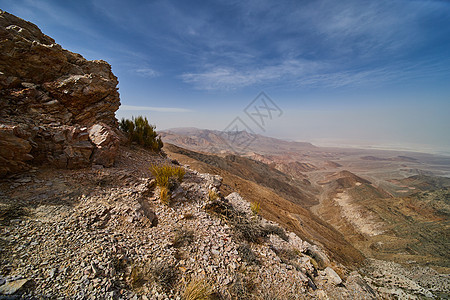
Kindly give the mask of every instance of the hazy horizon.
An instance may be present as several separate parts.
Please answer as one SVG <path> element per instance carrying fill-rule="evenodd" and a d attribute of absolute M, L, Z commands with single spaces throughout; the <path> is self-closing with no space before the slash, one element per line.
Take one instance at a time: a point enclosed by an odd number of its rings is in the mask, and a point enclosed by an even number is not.
<path fill-rule="evenodd" d="M 118 78 L 122 105 L 117 114 L 118 118 L 144 115 L 160 130 L 176 127 L 192 127 L 224 130 L 238 117 L 252 132 L 279 138 L 316 143 L 373 147 L 396 147 L 423 152 L 450 153 L 450 117 L 450 56 L 450 3 L 445 1 L 312 1 L 212 1 L 208 2 L 158 1 L 107 1 L 103 0 L 65 1 L 0 0 L 0 8 L 33 23 L 67 49 L 81 54 L 88 59 L 102 59 L 111 64 L 114 73 Z M 263 90 L 279 109 L 261 124 L 250 117 L 255 115 L 245 109 Z"/>
<path fill-rule="evenodd" d="M 289 137 L 280 136 L 264 133 L 258 133 L 258 134 L 269 137 L 283 140 L 291 142 L 307 142 L 313 144 L 314 146 L 336 148 L 348 148 L 372 150 L 382 150 L 412 152 L 441 155 L 450 157 L 450 151 L 446 148 L 438 148 L 425 144 L 412 144 L 404 143 L 406 144 L 394 143 L 377 143 L 373 141 L 368 141 L 356 140 L 315 138 L 309 139 L 293 139 Z M 220 129 L 189 127 L 171 127 L 173 128 L 156 129 L 160 132 L 176 131 L 178 129 L 193 129 L 204 130 L 221 131 Z"/>

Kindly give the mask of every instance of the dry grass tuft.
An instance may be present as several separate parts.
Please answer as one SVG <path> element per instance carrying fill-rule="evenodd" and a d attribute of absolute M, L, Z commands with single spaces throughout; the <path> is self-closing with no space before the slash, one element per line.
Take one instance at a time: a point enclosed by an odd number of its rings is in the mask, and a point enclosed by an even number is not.
<path fill-rule="evenodd" d="M 184 177 L 185 173 L 185 169 L 181 167 L 177 166 L 177 167 L 166 165 L 159 166 L 153 165 L 150 169 L 154 177 L 155 177 L 156 183 L 160 188 L 160 196 L 161 202 L 167 205 L 170 203 L 170 199 L 171 193 L 179 183 L 181 183 Z"/>
<path fill-rule="evenodd" d="M 214 191 L 213 190 L 209 190 L 208 195 L 209 200 L 212 201 L 218 200 L 220 198 L 218 194 Z"/>
<path fill-rule="evenodd" d="M 210 282 L 203 278 L 199 278 L 201 279 L 194 279 L 189 282 L 186 286 L 183 293 L 182 299 L 187 300 L 205 300 L 212 299 L 214 294 L 214 289 Z"/>
<path fill-rule="evenodd" d="M 172 183 L 170 179 L 175 179 L 180 183 L 181 183 L 184 177 L 185 173 L 185 169 L 179 166 L 174 167 L 176 166 L 163 165 L 161 166 L 153 165 L 150 169 L 152 173 L 155 177 L 157 185 L 161 187 L 165 187 L 170 189 L 174 187 L 170 186 L 171 182 Z"/>
<path fill-rule="evenodd" d="M 170 201 L 170 193 L 167 187 L 161 187 L 160 190 L 160 200 L 163 204 L 168 205 L 169 205 Z"/>
<path fill-rule="evenodd" d="M 159 261 L 161 262 L 156 262 L 151 265 L 149 270 L 156 283 L 157 283 L 166 290 L 169 290 L 173 288 L 177 280 L 177 275 L 175 266 L 168 263 L 164 261 Z"/>
<path fill-rule="evenodd" d="M 260 208 L 260 202 L 252 202 L 251 205 L 251 210 L 255 216 L 256 215 L 259 214 Z"/>

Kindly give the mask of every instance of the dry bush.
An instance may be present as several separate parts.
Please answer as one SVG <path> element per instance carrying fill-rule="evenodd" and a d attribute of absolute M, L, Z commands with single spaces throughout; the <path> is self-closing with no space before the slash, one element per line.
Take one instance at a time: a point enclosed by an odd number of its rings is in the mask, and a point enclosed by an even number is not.
<path fill-rule="evenodd" d="M 182 297 L 182 299 L 187 300 L 204 300 L 213 299 L 214 291 L 214 289 L 210 282 L 203 278 L 195 278 L 197 279 L 192 279 L 185 287 Z"/>
<path fill-rule="evenodd" d="M 129 279 L 130 285 L 134 288 L 138 288 L 142 286 L 146 281 L 145 273 L 142 268 L 141 268 L 137 266 L 133 266 L 130 274 Z"/>
<path fill-rule="evenodd" d="M 184 214 L 182 219 L 185 220 L 190 220 L 195 219 L 195 215 L 191 213 L 188 213 Z"/>
<path fill-rule="evenodd" d="M 261 288 L 258 293 L 256 297 L 257 300 L 279 300 L 284 299 L 282 300 L 297 299 L 311 299 L 301 295 L 292 292 L 285 289 L 265 288 Z"/>
<path fill-rule="evenodd" d="M 289 238 L 284 229 L 278 226 L 272 225 L 266 225 L 264 228 L 264 229 L 267 234 L 267 235 L 274 234 L 278 235 L 279 237 L 285 241 L 289 241 Z"/>
<path fill-rule="evenodd" d="M 126 270 L 127 264 L 128 266 L 127 261 L 123 256 L 119 255 L 118 256 L 114 256 L 112 261 L 114 270 L 118 273 L 124 273 Z"/>
<path fill-rule="evenodd" d="M 194 234 L 192 230 L 188 230 L 184 229 L 180 228 L 182 229 L 177 229 L 174 237 L 172 241 L 172 243 L 173 247 L 178 248 L 186 245 L 194 241 Z"/>
<path fill-rule="evenodd" d="M 237 249 L 238 252 L 242 260 L 251 265 L 259 265 L 260 263 L 259 259 L 257 257 L 248 244 L 244 243 L 245 244 L 241 244 Z"/>
<path fill-rule="evenodd" d="M 218 199 L 217 200 L 213 200 L 209 203 L 206 204 L 205 208 L 207 212 L 213 213 L 226 220 L 231 220 L 235 218 L 236 212 L 231 204 L 225 202 Z"/>
<path fill-rule="evenodd" d="M 237 299 L 235 300 L 246 299 L 252 299 L 253 297 L 253 293 L 256 289 L 256 285 L 253 280 L 252 278 L 242 276 L 242 275 L 238 274 L 234 279 L 233 283 L 229 288 L 228 290 L 231 296 L 231 299 Z"/>
<path fill-rule="evenodd" d="M 263 227 L 261 226 L 259 222 L 245 218 L 236 218 L 230 223 L 233 225 L 233 229 L 238 237 L 248 242 L 253 243 L 263 243 L 266 237 L 267 237 L 267 233 L 265 232 Z"/>
<path fill-rule="evenodd" d="M 262 243 L 267 236 L 267 233 L 261 225 L 257 220 L 249 219 L 246 214 L 236 210 L 234 208 L 231 204 L 218 200 L 209 202 L 205 207 L 206 210 L 215 214 L 224 219 L 228 223 L 230 224 L 237 237 L 248 242 L 258 243 Z"/>
<path fill-rule="evenodd" d="M 299 256 L 298 252 L 292 249 L 284 249 L 286 248 L 277 249 L 272 247 L 272 249 L 277 255 L 281 260 L 283 263 L 288 264 L 295 266 L 297 265 L 293 262 L 293 261 L 297 259 Z"/>
<path fill-rule="evenodd" d="M 18 219 L 24 216 L 28 216 L 28 211 L 22 207 L 17 204 L 13 204 L 15 205 L 8 206 L 4 206 L 0 207 L 0 224 L 3 225 L 9 225 L 10 221 L 16 219 Z"/>

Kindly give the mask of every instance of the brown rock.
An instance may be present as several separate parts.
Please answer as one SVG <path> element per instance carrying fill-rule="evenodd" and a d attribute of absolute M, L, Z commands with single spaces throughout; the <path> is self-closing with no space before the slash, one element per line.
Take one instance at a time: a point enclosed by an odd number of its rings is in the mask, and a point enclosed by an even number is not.
<path fill-rule="evenodd" d="M 119 108 L 120 102 L 117 86 L 118 82 L 108 63 L 100 60 L 88 61 L 78 54 L 65 50 L 52 39 L 41 32 L 37 26 L 0 10 L 0 126 L 14 129 L 3 130 L 0 136 L 0 175 L 25 170 L 28 166 L 25 161 L 30 160 L 35 164 L 48 164 L 63 168 L 76 168 L 89 166 L 92 162 L 106 166 L 112 166 L 119 144 L 119 137 L 114 131 L 117 126 L 115 111 Z"/>
<path fill-rule="evenodd" d="M 112 73 L 110 65 L 102 60 L 88 61 L 78 54 L 65 50 L 51 38 L 43 34 L 36 25 L 32 24 L 0 10 L 0 90 L 2 94 L 8 101 L 6 108 L 20 109 L 26 113 L 43 113 L 53 112 L 55 120 L 65 124 L 76 123 L 90 125 L 100 122 L 113 126 L 118 125 L 114 114 L 120 104 L 119 95 L 116 88 L 118 83 L 116 76 Z M 60 118 L 64 115 L 69 118 Z"/>
<path fill-rule="evenodd" d="M 60 168 L 80 168 L 89 166 L 91 163 L 91 156 L 95 146 L 89 141 L 88 128 L 77 125 L 74 126 L 62 125 L 60 126 L 42 126 L 32 129 L 34 145 L 31 153 L 36 158 L 32 161 L 39 164 L 43 163 Z"/>
<path fill-rule="evenodd" d="M 89 137 L 91 141 L 96 147 L 94 151 L 92 162 L 96 164 L 100 164 L 106 167 L 112 166 L 118 151 L 119 143 L 119 138 L 115 132 L 111 128 L 106 125 L 102 124 L 96 124 L 91 126 L 89 130 Z"/>
<path fill-rule="evenodd" d="M 0 294 L 7 295 L 12 295 L 21 290 L 24 285 L 30 280 L 27 279 L 21 279 L 17 280 L 8 282 L 1 286 L 0 287 Z"/>
<path fill-rule="evenodd" d="M 330 281 L 336 285 L 338 285 L 342 283 L 342 279 L 340 277 L 331 267 L 326 267 L 324 271 L 325 271 L 326 276 L 328 277 Z"/>
<path fill-rule="evenodd" d="M 16 135 L 14 131 L 15 127 L 0 126 L 0 176 L 2 177 L 9 173 L 13 173 L 29 169 L 29 165 L 24 162 L 32 159 L 34 158 L 29 154 L 31 148 L 30 143 L 26 140 Z"/>

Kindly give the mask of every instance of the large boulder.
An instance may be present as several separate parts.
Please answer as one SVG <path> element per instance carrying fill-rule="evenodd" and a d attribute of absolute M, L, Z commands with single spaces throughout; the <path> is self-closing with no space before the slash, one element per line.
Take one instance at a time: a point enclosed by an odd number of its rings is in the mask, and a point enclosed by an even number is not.
<path fill-rule="evenodd" d="M 89 130 L 89 137 L 96 147 L 94 151 L 92 159 L 94 163 L 109 167 L 113 165 L 114 161 L 120 142 L 118 135 L 114 132 L 111 128 L 104 124 L 94 124 Z"/>
<path fill-rule="evenodd" d="M 0 176 L 26 169 L 29 163 L 36 164 L 47 164 L 63 168 L 74 168 L 85 167 L 93 163 L 111 166 L 117 153 L 119 142 L 115 112 L 120 107 L 120 100 L 117 88 L 118 81 L 109 64 L 102 60 L 88 61 L 78 54 L 65 50 L 51 38 L 41 32 L 37 26 L 8 13 L 0 10 Z"/>

